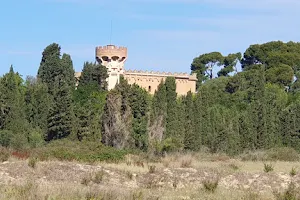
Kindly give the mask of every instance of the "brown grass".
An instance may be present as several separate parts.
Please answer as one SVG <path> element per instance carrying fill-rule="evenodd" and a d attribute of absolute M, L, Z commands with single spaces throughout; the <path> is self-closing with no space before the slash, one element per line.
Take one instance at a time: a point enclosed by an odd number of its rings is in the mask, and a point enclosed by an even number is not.
<path fill-rule="evenodd" d="M 160 162 L 149 162 L 140 156 L 130 155 L 121 163 L 107 163 L 103 162 L 99 163 L 87 164 L 76 162 L 46 161 L 39 161 L 34 170 L 28 165 L 28 161 L 17 159 L 14 157 L 9 158 L 8 162 L 0 163 L 0 199 L 105 199 L 127 200 L 138 199 L 198 199 L 219 200 L 228 199 L 251 200 L 255 199 L 270 200 L 277 200 L 272 189 L 280 189 L 282 196 L 287 189 L 281 185 L 287 182 L 282 180 L 293 181 L 300 185 L 300 175 L 297 173 L 290 177 L 291 168 L 298 169 L 300 162 L 287 162 L 283 161 L 271 162 L 275 170 L 271 173 L 263 173 L 265 161 L 243 161 L 239 159 L 228 158 L 221 154 L 214 155 L 201 153 L 187 153 L 183 154 L 176 153 L 164 156 Z M 144 166 L 134 164 L 141 160 Z M 252 184 L 248 183 L 248 179 L 254 183 Z"/>

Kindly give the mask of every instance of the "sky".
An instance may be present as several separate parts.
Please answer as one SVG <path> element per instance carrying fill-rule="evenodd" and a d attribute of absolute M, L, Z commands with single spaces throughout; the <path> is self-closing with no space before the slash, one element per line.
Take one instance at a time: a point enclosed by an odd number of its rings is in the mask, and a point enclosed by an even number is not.
<path fill-rule="evenodd" d="M 75 71 L 81 71 L 85 61 L 95 62 L 95 47 L 111 44 L 128 47 L 128 58 L 125 65 L 125 69 L 148 70 L 167 72 L 185 72 L 190 73 L 190 66 L 193 59 L 201 54 L 219 50 L 224 56 L 230 53 L 243 52 L 252 44 L 259 44 L 276 40 L 287 42 L 292 41 L 298 42 L 300 38 L 300 0 L 294 0 L 25 0 L 3 0 L 0 7 L 0 76 L 8 72 L 10 65 L 25 78 L 27 75 L 36 76 L 42 55 L 42 51 L 50 44 L 54 42 L 60 45 L 63 53 L 71 54 Z"/>

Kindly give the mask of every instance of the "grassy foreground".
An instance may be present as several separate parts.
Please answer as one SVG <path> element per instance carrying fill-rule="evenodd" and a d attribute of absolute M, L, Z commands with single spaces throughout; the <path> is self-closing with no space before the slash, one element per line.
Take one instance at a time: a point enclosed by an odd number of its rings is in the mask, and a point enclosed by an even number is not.
<path fill-rule="evenodd" d="M 300 199 L 300 169 L 299 154 L 293 150 L 285 148 L 261 152 L 250 152 L 233 158 L 223 154 L 211 154 L 203 152 L 193 153 L 173 153 L 160 158 L 152 157 L 142 154 L 131 154 L 125 151 L 120 151 L 96 145 L 79 146 L 68 144 L 56 144 L 51 146 L 22 152 L 18 152 L 1 149 L 0 178 L 0 199 L 50 199 L 99 199 L 103 200 L 118 199 L 122 200 L 159 199 L 221 199 L 254 200 L 252 199 L 296 200 Z M 87 160 L 86 155 L 90 155 Z"/>

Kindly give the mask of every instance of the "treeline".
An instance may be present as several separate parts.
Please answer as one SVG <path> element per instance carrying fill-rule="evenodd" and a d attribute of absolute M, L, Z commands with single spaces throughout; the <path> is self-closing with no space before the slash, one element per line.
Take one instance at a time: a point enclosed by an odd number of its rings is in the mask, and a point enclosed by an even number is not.
<path fill-rule="evenodd" d="M 266 149 L 285 146 L 300 150 L 300 85 L 298 79 L 300 75 L 300 43 L 289 42 L 285 43 L 277 41 L 258 45 L 251 45 L 244 54 L 236 53 L 224 56 L 218 52 L 207 53 L 195 58 L 191 65 L 191 71 L 197 73 L 198 78 L 197 89 L 197 94 L 188 93 L 184 96 L 178 96 L 176 92 L 176 83 L 174 78 L 169 77 L 159 85 L 158 89 L 153 96 L 137 85 L 129 85 L 126 80 L 121 77 L 121 81 L 113 90 L 107 91 L 107 72 L 105 67 L 96 63 L 85 62 L 78 87 L 74 89 L 76 83 L 72 61 L 70 55 L 66 54 L 61 55 L 60 46 L 54 43 L 44 49 L 39 69 L 36 77 L 29 77 L 25 80 L 11 68 L 0 80 L 0 142 L 2 146 L 18 149 L 43 146 L 52 141 L 67 138 L 73 141 L 89 141 L 96 142 L 119 149 L 135 149 L 156 154 L 160 154 L 166 151 L 190 150 L 195 151 L 205 147 L 211 152 L 223 152 L 233 155 L 248 150 Z M 241 64 L 242 71 L 237 70 L 237 64 Z M 219 70 L 216 78 L 212 73 Z"/>

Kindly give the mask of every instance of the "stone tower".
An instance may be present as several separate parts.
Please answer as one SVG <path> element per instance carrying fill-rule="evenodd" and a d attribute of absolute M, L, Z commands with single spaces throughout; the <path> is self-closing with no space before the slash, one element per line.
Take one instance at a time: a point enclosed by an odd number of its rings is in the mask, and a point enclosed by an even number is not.
<path fill-rule="evenodd" d="M 98 62 L 107 68 L 108 76 L 107 80 L 108 86 L 108 90 L 110 90 L 114 88 L 117 83 L 119 83 L 120 78 L 121 77 L 119 76 L 124 74 L 124 65 L 127 58 L 127 48 L 125 47 L 118 47 L 114 45 L 109 45 L 105 46 L 102 46 L 96 47 L 96 58 L 97 62 Z"/>

